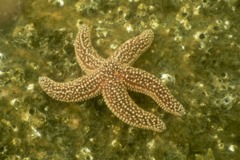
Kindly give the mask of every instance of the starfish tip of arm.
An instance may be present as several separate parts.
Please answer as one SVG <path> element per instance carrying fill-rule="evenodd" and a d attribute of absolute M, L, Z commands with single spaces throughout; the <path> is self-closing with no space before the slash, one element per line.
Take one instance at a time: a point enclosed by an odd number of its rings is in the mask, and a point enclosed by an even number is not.
<path fill-rule="evenodd" d="M 186 114 L 185 108 L 181 105 L 183 104 L 180 104 L 177 100 L 176 104 L 177 103 L 173 108 L 172 110 L 173 114 L 175 114 L 177 116 L 182 116 Z"/>
<path fill-rule="evenodd" d="M 38 83 L 41 85 L 45 83 L 47 79 L 48 78 L 44 76 L 40 76 L 38 79 Z"/>
<path fill-rule="evenodd" d="M 185 109 L 181 106 L 179 113 L 180 116 L 187 114 L 186 113 Z"/>
<path fill-rule="evenodd" d="M 152 41 L 154 37 L 154 33 L 153 30 L 149 29 L 145 30 L 142 34 L 143 35 L 147 38 L 145 39 L 150 39 Z"/>
<path fill-rule="evenodd" d="M 52 80 L 49 78 L 45 76 L 41 76 L 38 78 L 38 82 L 42 89 L 43 89 L 46 93 L 48 89 L 50 84 L 52 84 Z"/>
<path fill-rule="evenodd" d="M 161 123 L 161 125 L 157 127 L 152 129 L 154 131 L 158 132 L 162 132 L 166 130 L 167 128 L 165 124 L 166 123 Z"/>

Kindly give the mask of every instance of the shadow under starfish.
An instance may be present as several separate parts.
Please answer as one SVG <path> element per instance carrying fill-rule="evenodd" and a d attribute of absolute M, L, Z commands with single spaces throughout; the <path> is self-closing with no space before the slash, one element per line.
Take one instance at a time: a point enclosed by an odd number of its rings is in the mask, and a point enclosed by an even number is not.
<path fill-rule="evenodd" d="M 75 41 L 75 50 L 76 58 L 81 68 L 85 71 L 86 75 L 69 82 L 60 83 L 54 81 L 47 77 L 39 77 L 39 83 L 43 90 L 51 97 L 60 101 L 71 102 L 83 101 L 101 94 L 107 105 L 114 115 L 126 123 L 132 126 L 160 132 L 166 129 L 165 123 L 159 118 L 153 114 L 138 107 L 128 94 L 127 89 L 142 93 L 153 98 L 162 109 L 168 112 L 179 116 L 185 114 L 185 111 L 182 105 L 173 97 L 169 91 L 161 82 L 158 78 L 140 69 L 134 68 L 130 66 L 140 55 L 148 49 L 152 42 L 154 37 L 154 34 L 152 30 L 146 30 L 139 35 L 125 42 L 107 59 L 100 57 L 92 46 L 90 35 L 90 30 L 87 25 L 82 25 L 80 28 Z"/>

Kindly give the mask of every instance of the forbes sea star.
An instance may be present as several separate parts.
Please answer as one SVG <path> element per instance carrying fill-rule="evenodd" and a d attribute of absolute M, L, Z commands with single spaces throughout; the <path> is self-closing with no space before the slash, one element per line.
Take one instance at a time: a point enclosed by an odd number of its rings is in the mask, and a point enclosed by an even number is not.
<path fill-rule="evenodd" d="M 171 95 L 169 91 L 161 82 L 158 78 L 140 69 L 134 68 L 130 66 L 141 54 L 147 50 L 153 41 L 154 35 L 152 30 L 146 30 L 139 35 L 123 43 L 114 53 L 114 54 L 107 59 L 100 57 L 92 46 L 90 36 L 90 30 L 87 25 L 82 25 L 80 28 L 75 41 L 75 52 L 77 61 L 86 74 L 78 79 L 69 82 L 59 83 L 54 81 L 47 77 L 39 77 L 39 83 L 43 90 L 51 97 L 60 101 L 71 102 L 83 101 L 101 94 L 107 105 L 114 115 L 126 123 L 132 126 L 156 131 L 160 132 L 166 129 L 165 123 L 159 118 L 153 114 L 138 107 L 128 94 L 127 89 L 145 94 L 153 98 L 162 109 L 175 115 L 182 115 L 186 113 L 182 105 Z"/>

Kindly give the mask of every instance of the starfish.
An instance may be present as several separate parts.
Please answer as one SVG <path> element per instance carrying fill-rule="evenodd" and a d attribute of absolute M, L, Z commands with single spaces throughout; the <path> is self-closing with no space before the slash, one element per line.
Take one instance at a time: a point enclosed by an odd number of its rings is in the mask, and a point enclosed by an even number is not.
<path fill-rule="evenodd" d="M 134 68 L 130 66 L 138 57 L 150 47 L 154 37 L 153 31 L 149 29 L 144 31 L 139 35 L 125 42 L 107 59 L 100 57 L 92 46 L 89 27 L 86 25 L 81 25 L 74 44 L 77 62 L 86 74 L 81 77 L 71 81 L 62 83 L 56 82 L 46 76 L 39 77 L 39 83 L 42 89 L 51 97 L 57 100 L 67 102 L 75 102 L 87 100 L 101 94 L 106 104 L 113 114 L 124 122 L 132 126 L 155 131 L 160 132 L 166 129 L 165 123 L 159 118 L 153 114 L 142 109 L 132 100 L 127 91 L 130 90 L 142 93 L 149 96 L 165 111 L 179 116 L 185 114 L 185 111 L 182 105 L 174 98 L 166 87 L 162 83 L 160 79 L 140 69 Z"/>

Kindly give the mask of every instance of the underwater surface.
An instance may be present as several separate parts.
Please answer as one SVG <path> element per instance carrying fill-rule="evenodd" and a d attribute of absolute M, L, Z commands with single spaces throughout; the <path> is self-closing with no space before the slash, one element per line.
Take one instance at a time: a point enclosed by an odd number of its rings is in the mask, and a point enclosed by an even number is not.
<path fill-rule="evenodd" d="M 240 0 L 199 0 L 195 1 L 185 0 L 152 0 L 148 1 L 140 0 L 91 0 L 0 0 L 0 35 L 0 159 L 13 160 L 29 160 L 33 159 L 54 160 L 154 160 L 235 160 L 240 159 L 240 95 Z M 186 114 L 182 116 L 175 116 L 164 111 L 149 97 L 139 93 L 128 91 L 131 97 L 137 105 L 159 117 L 166 123 L 167 129 L 161 133 L 132 127 L 115 117 L 100 96 L 79 103 L 67 103 L 58 101 L 48 96 L 41 88 L 38 83 L 39 76 L 47 76 L 59 82 L 64 82 L 75 79 L 85 74 L 76 61 L 73 44 L 80 24 L 87 24 L 91 29 L 91 40 L 94 47 L 101 56 L 105 58 L 109 57 L 122 43 L 148 29 L 152 29 L 154 33 L 154 39 L 150 48 L 140 56 L 133 66 L 144 70 L 154 75 L 163 81 L 177 100 L 185 107 Z"/>

